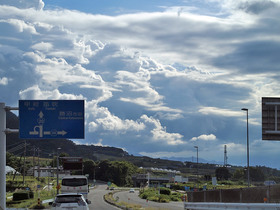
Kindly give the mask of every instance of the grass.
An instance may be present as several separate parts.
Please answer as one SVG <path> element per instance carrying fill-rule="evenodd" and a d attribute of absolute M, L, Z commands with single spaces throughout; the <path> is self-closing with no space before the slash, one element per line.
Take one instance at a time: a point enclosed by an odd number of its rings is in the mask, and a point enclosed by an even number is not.
<path fill-rule="evenodd" d="M 134 204 L 121 201 L 122 202 L 118 202 L 117 205 L 124 207 L 126 207 L 126 209 L 131 209 L 135 210 L 139 209 L 143 209 L 143 207 L 139 204 Z"/>
<path fill-rule="evenodd" d="M 52 188 L 43 190 L 43 187 L 47 185 L 48 178 L 42 178 L 38 179 L 31 176 L 26 176 L 25 179 L 25 183 L 23 186 L 23 177 L 18 175 L 13 178 L 14 177 L 9 175 L 7 176 L 6 177 L 6 182 L 7 186 L 13 187 L 13 190 L 15 186 L 16 188 L 14 191 L 6 193 L 6 201 L 7 207 L 16 208 L 29 208 L 38 204 L 38 198 L 40 198 L 40 202 L 41 201 L 53 198 L 56 194 L 56 189 L 54 184 Z M 19 201 L 19 202 L 12 201 L 12 196 L 14 192 L 21 190 L 26 190 L 27 188 L 32 191 L 34 192 L 34 198 Z M 53 178 L 49 178 L 50 183 L 56 183 L 56 182 Z M 38 190 L 37 188 L 40 184 L 40 188 Z M 46 207 L 49 204 L 45 204 Z"/>

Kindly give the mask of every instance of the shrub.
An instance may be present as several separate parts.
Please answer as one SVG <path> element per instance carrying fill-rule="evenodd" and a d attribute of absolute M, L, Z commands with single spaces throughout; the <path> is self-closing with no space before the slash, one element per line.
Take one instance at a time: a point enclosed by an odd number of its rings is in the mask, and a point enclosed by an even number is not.
<path fill-rule="evenodd" d="M 170 200 L 168 195 L 161 194 L 159 197 L 159 202 L 163 203 L 167 203 L 171 201 Z"/>
<path fill-rule="evenodd" d="M 35 209 L 45 209 L 45 206 L 36 204 L 37 205 L 35 205 L 30 208 Z"/>
<path fill-rule="evenodd" d="M 157 196 L 153 196 L 149 197 L 149 200 L 152 201 L 158 202 L 159 201 L 159 197 Z"/>
<path fill-rule="evenodd" d="M 173 190 L 184 190 L 184 187 L 180 185 L 177 185 L 173 184 L 172 187 Z"/>
<path fill-rule="evenodd" d="M 21 191 L 13 193 L 13 201 L 25 200 L 30 198 L 29 193 L 26 191 Z"/>
<path fill-rule="evenodd" d="M 142 193 L 141 192 L 140 197 L 143 199 L 147 199 L 155 194 L 154 193 L 153 191 L 146 191 Z"/>
<path fill-rule="evenodd" d="M 176 195 L 172 195 L 170 196 L 171 200 L 172 201 L 181 201 L 181 198 Z"/>
<path fill-rule="evenodd" d="M 168 188 L 160 188 L 160 194 L 169 195 L 171 194 L 171 190 Z"/>

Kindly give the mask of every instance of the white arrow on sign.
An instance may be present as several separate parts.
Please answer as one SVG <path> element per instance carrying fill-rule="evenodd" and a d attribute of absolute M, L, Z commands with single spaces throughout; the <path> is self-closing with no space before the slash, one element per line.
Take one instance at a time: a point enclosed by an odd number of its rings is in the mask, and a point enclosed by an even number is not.
<path fill-rule="evenodd" d="M 40 111 L 39 116 L 41 118 L 43 118 L 44 115 L 42 111 Z"/>
<path fill-rule="evenodd" d="M 60 135 L 65 136 L 63 135 L 67 134 L 67 132 L 63 130 L 62 131 L 58 131 L 54 130 L 55 131 L 44 131 L 44 135 L 54 135 L 52 136 Z"/>

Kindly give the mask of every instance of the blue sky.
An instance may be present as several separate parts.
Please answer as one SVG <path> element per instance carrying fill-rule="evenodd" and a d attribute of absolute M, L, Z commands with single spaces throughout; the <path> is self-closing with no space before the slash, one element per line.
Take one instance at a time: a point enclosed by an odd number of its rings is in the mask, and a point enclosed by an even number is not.
<path fill-rule="evenodd" d="M 191 158 L 196 156 L 195 146 L 199 146 L 199 159 L 224 163 L 224 145 L 227 145 L 228 164 L 246 166 L 246 113 L 240 109 L 244 107 L 249 109 L 250 165 L 263 165 L 279 168 L 279 141 L 263 141 L 261 134 L 261 97 L 279 97 L 279 68 L 280 64 L 279 13 L 280 1 L 246 0 L 156 1 L 122 1 L 108 0 L 102 1 L 0 0 L 0 100 L 11 106 L 17 106 L 19 99 L 43 99 L 47 100 L 72 99 L 84 99 L 86 110 L 86 139 L 73 140 L 78 144 L 89 144 L 119 147 L 134 155 L 145 155 L 156 158 Z"/>
<path fill-rule="evenodd" d="M 91 1 L 89 0 L 82 1 L 72 0 L 61 0 L 57 1 L 53 0 L 44 1 L 45 5 L 45 9 L 52 9 L 56 8 L 74 10 L 82 11 L 87 13 L 107 15 L 116 15 L 133 13 L 144 12 L 157 12 L 155 11 L 162 12 L 167 8 L 174 7 L 201 7 L 208 3 L 199 0 L 193 1 L 194 0 L 187 1 L 175 0 L 171 1 L 171 0 L 167 1 L 153 0 L 148 1 L 144 0 L 145 1 L 129 0 L 117 0 L 119 1 L 107 0 L 102 1 L 96 0 Z M 207 7 L 207 10 L 212 9 L 216 6 L 214 4 L 212 8 Z"/>

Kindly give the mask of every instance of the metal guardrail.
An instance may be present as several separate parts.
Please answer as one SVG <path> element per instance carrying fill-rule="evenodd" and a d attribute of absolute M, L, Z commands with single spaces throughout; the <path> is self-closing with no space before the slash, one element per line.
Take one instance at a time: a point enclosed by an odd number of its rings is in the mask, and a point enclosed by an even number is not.
<path fill-rule="evenodd" d="M 276 203 L 215 203 L 211 202 L 206 203 L 198 202 L 185 202 L 184 205 L 184 209 L 187 210 L 212 210 L 222 209 L 233 210 L 243 210 L 247 209 L 256 210 L 280 210 L 280 204 Z"/>

